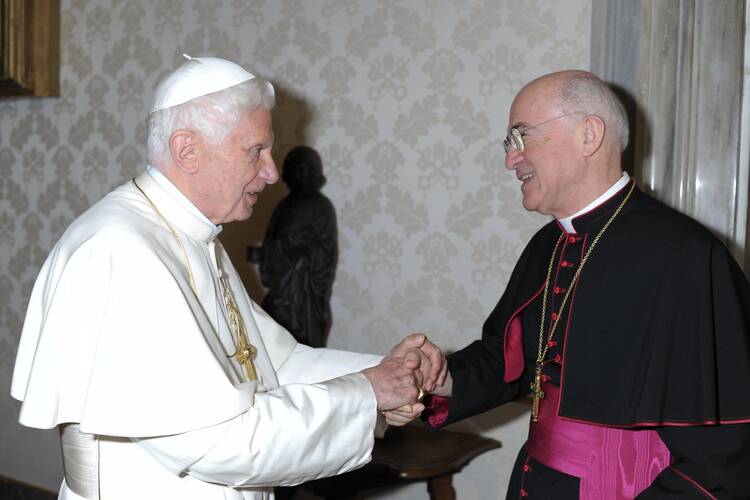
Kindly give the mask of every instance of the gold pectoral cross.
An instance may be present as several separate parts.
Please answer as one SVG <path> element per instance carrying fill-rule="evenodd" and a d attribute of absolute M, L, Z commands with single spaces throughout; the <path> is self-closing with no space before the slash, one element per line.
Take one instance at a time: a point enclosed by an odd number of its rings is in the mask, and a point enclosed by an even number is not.
<path fill-rule="evenodd" d="M 234 358 L 246 371 L 248 381 L 252 381 L 257 379 L 257 375 L 253 362 L 257 353 L 257 349 L 249 342 L 243 321 L 227 281 L 222 277 L 221 279 L 224 290 L 226 308 L 229 317 L 230 329 L 234 331 L 236 337 L 235 352 L 230 357 Z"/>
<path fill-rule="evenodd" d="M 533 399 L 531 415 L 531 422 L 537 422 L 538 420 L 540 400 L 544 398 L 545 394 L 541 387 L 541 380 L 542 376 L 541 371 L 541 366 L 537 365 L 535 372 L 534 382 L 530 384 L 531 389 L 533 394 Z"/>
<path fill-rule="evenodd" d="M 242 340 L 238 346 L 237 345 L 236 351 L 233 357 L 240 365 L 244 366 L 249 381 L 255 380 L 257 377 L 254 367 L 253 362 L 257 352 L 256 348 L 249 344 L 245 344 Z"/>

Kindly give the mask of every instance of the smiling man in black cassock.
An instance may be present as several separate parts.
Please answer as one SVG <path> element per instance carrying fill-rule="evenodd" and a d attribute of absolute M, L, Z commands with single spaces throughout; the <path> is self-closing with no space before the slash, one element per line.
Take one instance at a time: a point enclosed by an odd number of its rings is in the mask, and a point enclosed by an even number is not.
<path fill-rule="evenodd" d="M 505 163 L 521 182 L 524 208 L 555 217 L 532 238 L 516 265 L 503 296 L 486 321 L 481 339 L 448 357 L 449 375 L 445 385 L 436 389 L 427 405 L 426 421 L 435 428 L 491 409 L 505 402 L 530 395 L 533 400 L 528 441 L 520 451 L 509 485 L 508 498 L 580 499 L 750 498 L 750 284 L 723 244 L 697 222 L 643 193 L 621 168 L 621 153 L 628 141 L 627 119 L 620 102 L 606 85 L 588 72 L 570 71 L 543 76 L 521 89 L 510 110 Z"/>

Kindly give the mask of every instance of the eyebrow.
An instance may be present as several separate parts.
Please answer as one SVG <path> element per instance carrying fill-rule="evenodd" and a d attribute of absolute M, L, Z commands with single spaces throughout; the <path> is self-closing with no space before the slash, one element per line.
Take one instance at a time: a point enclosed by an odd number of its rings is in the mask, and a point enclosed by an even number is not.
<path fill-rule="evenodd" d="M 273 131 L 271 131 L 269 140 L 259 142 L 256 144 L 260 146 L 263 148 L 272 148 L 275 142 L 275 135 Z"/>
<path fill-rule="evenodd" d="M 266 148 L 272 147 L 274 145 L 275 141 L 275 135 L 272 130 L 269 140 L 265 141 L 258 141 L 253 143 L 248 147 L 248 151 L 257 147 Z"/>
<path fill-rule="evenodd" d="M 513 124 L 512 124 L 510 128 L 521 128 L 528 127 L 528 125 L 524 122 L 517 122 Z"/>

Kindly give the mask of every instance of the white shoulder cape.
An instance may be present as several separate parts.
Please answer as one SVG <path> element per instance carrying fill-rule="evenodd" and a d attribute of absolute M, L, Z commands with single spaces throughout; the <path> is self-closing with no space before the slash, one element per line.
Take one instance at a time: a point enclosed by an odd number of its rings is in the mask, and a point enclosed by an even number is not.
<path fill-rule="evenodd" d="M 80 422 L 82 432 L 115 436 L 144 437 L 180 433 L 226 421 L 252 407 L 255 391 L 277 388 L 276 371 L 295 349 L 296 341 L 248 298 L 240 281 L 219 244 L 217 252 L 212 243 L 220 229 L 181 206 L 182 202 L 161 188 L 147 172 L 137 178 L 139 184 L 179 232 L 192 266 L 201 301 L 192 292 L 178 243 L 130 181 L 109 194 L 79 218 L 67 230 L 46 260 L 33 289 L 21 339 L 11 386 L 11 396 L 23 402 L 19 420 L 23 425 L 47 429 L 66 422 Z M 240 368 L 227 356 L 227 331 L 222 333 L 215 275 L 217 260 L 230 281 L 252 343 L 258 348 L 256 365 L 262 380 L 242 383 Z"/>

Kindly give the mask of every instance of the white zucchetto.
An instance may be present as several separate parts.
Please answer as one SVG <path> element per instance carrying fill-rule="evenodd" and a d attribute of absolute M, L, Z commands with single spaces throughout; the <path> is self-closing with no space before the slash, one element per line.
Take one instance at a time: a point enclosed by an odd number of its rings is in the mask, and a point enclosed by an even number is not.
<path fill-rule="evenodd" d="M 233 62 L 224 59 L 213 57 L 193 57 L 183 54 L 188 61 L 161 81 L 155 91 L 151 112 L 157 111 L 179 105 L 201 96 L 220 91 L 255 78 L 255 76 Z M 269 85 L 272 93 L 273 88 Z"/>

